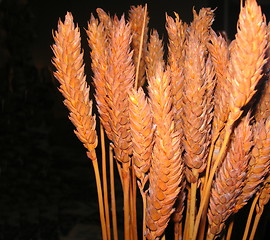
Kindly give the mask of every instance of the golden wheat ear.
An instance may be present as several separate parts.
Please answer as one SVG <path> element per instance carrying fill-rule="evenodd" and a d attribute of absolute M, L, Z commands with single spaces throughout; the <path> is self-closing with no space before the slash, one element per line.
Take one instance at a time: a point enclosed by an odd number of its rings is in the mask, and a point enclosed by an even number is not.
<path fill-rule="evenodd" d="M 152 154 L 152 159 L 149 176 L 149 193 L 147 197 L 146 223 L 147 227 L 146 235 L 147 239 L 159 239 L 163 233 L 169 221 L 170 217 L 174 210 L 173 206 L 182 187 L 180 184 L 182 182 L 183 174 L 183 163 L 181 157 L 179 133 L 174 128 L 173 112 L 171 107 L 172 103 L 170 79 L 170 75 L 168 71 L 164 71 L 161 63 L 156 65 L 155 76 L 149 79 L 149 93 L 151 101 L 150 101 L 153 117 L 153 121 L 156 126 L 155 135 L 154 133 L 155 142 Z"/>
<path fill-rule="evenodd" d="M 228 218 L 233 212 L 237 199 L 241 193 L 244 185 L 247 172 L 248 163 L 251 157 L 251 149 L 253 145 L 253 136 L 252 129 L 250 123 L 250 114 L 248 114 L 240 123 L 235 129 L 233 139 L 228 153 L 218 172 L 216 174 L 216 178 L 213 184 L 211 192 L 208 214 L 209 226 L 207 236 L 208 234 L 208 239 L 213 239 L 222 232 L 225 226 L 225 222 Z"/>
<path fill-rule="evenodd" d="M 55 43 L 52 47 L 55 56 L 53 59 L 53 63 L 57 70 L 54 75 L 58 80 L 60 84 L 59 90 L 65 98 L 64 103 L 70 111 L 69 117 L 76 128 L 75 133 L 79 139 L 87 149 L 89 158 L 96 161 L 96 155 L 95 150 L 98 140 L 95 128 L 96 124 L 95 116 L 92 116 L 92 102 L 89 98 L 89 87 L 86 81 L 86 77 L 84 72 L 83 55 L 81 48 L 81 41 L 79 28 L 74 26 L 72 14 L 68 12 L 65 17 L 65 21 L 63 22 L 59 21 L 58 26 L 58 31 L 55 31 L 54 36 Z"/>

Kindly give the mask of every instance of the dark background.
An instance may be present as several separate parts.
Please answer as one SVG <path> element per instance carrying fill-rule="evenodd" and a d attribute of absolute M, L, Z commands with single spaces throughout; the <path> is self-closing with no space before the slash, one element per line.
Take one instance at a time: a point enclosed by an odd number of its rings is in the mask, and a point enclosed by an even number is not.
<path fill-rule="evenodd" d="M 81 27 L 82 41 L 85 50 L 86 68 L 88 75 L 88 81 L 92 80 L 89 65 L 89 50 L 86 43 L 86 37 L 83 28 L 86 28 L 91 13 L 98 7 L 117 15 L 128 12 L 129 6 L 148 3 L 150 19 L 150 28 L 156 28 L 162 37 L 166 39 L 165 26 L 165 12 L 173 16 L 173 11 L 177 12 L 184 21 L 188 22 L 192 21 L 192 7 L 198 10 L 202 7 L 217 8 L 215 20 L 213 27 L 216 31 L 226 30 L 230 39 L 234 36 L 239 9 L 239 0 L 217 1 L 212 0 L 166 1 L 132 1 L 50 0 L 0 0 L 0 240 L 60 239 L 64 240 L 71 239 L 101 239 L 100 232 L 98 210 L 94 176 L 90 160 L 86 158 L 85 149 L 73 133 L 73 127 L 67 117 L 68 113 L 62 102 L 63 98 L 57 89 L 58 84 L 52 75 L 54 68 L 51 63 L 52 52 L 50 47 L 53 43 L 52 34 L 52 29 L 56 29 L 59 17 L 63 20 L 67 11 L 71 11 L 75 21 Z M 119 218 L 119 226 L 122 226 L 121 189 L 119 185 L 117 189 Z M 260 2 L 266 15 L 270 13 L 270 1 L 266 0 Z M 266 233 L 264 224 L 260 224 L 258 239 L 263 239 Z M 265 222 L 269 225 L 269 219 L 265 217 Z M 241 221 L 245 223 L 245 216 Z M 269 213 L 269 207 L 265 210 Z"/>

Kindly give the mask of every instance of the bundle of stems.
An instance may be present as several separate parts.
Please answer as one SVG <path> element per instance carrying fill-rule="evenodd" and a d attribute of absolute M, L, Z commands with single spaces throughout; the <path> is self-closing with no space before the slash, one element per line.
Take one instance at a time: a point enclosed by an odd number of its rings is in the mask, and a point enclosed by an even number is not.
<path fill-rule="evenodd" d="M 269 104 L 270 88 L 269 75 L 270 31 L 260 7 L 255 0 L 246 0 L 241 6 L 235 39 L 230 42 L 225 38 L 214 31 L 211 26 L 214 20 L 214 11 L 208 8 L 202 8 L 199 12 L 193 11 L 194 20 L 189 24 L 184 23 L 176 12 L 174 17 L 166 15 L 166 27 L 168 35 L 168 44 L 164 44 L 156 30 L 149 31 L 147 6 L 132 6 L 128 14 L 128 18 L 111 16 L 101 9 L 97 9 L 97 18 L 92 14 L 86 30 L 90 49 L 92 76 L 95 89 L 94 99 L 90 100 L 89 88 L 84 71 L 83 55 L 79 28 L 75 27 L 72 14 L 68 12 L 63 23 L 59 19 L 58 30 L 54 32 L 55 43 L 52 47 L 54 54 L 53 63 L 57 69 L 54 73 L 60 84 L 59 90 L 65 98 L 64 103 L 70 111 L 70 119 L 76 128 L 75 133 L 87 149 L 87 155 L 92 161 L 95 172 L 103 240 L 119 239 L 115 191 L 115 178 L 119 176 L 123 192 L 124 240 L 146 239 L 151 240 L 165 238 L 172 235 L 175 240 L 232 239 L 235 231 L 242 231 L 243 239 L 254 239 L 264 208 L 270 197 L 270 108 Z M 245 226 L 234 226 L 234 221 L 248 201 L 251 201 L 249 215 Z M 96 119 L 92 112 L 92 103 L 95 99 L 99 118 L 100 134 L 96 133 Z M 97 156 L 98 139 L 100 139 L 101 156 Z M 138 201 L 142 201 L 142 213 L 138 214 L 138 205 Z M 167 229 L 167 225 L 173 225 L 173 235 Z M 164 47 L 168 48 L 168 55 L 164 54 Z M 113 171 L 117 166 L 118 174 Z M 141 196 L 137 195 L 138 189 Z"/>

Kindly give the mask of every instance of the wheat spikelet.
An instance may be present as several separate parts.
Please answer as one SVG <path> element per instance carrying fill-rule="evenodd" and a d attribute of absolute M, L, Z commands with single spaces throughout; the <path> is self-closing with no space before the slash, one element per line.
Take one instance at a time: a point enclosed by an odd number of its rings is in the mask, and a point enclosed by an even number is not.
<path fill-rule="evenodd" d="M 148 26 L 149 18 L 147 13 L 145 24 L 143 20 L 144 18 L 144 14 L 146 6 L 144 8 L 140 5 L 136 7 L 132 6 L 129 12 L 129 22 L 131 26 L 131 30 L 133 34 L 132 43 L 132 48 L 134 51 L 133 56 L 134 64 L 136 67 L 139 61 L 140 61 L 138 77 L 139 83 L 138 81 L 138 86 L 143 86 L 145 81 L 145 57 L 147 49 L 148 31 Z M 139 55 L 141 38 L 142 30 L 144 30 L 143 35 L 142 50 L 140 59 L 139 60 Z"/>
<path fill-rule="evenodd" d="M 58 29 L 54 34 L 55 43 L 52 47 L 55 56 L 53 59 L 53 63 L 57 70 L 54 75 L 60 83 L 60 87 L 59 89 L 65 98 L 64 103 L 70 111 L 69 117 L 76 128 L 74 132 L 87 149 L 89 158 L 96 161 L 96 156 L 95 149 L 97 145 L 97 135 L 95 129 L 96 121 L 94 116 L 92 116 L 92 101 L 89 100 L 89 87 L 87 86 L 86 79 L 84 72 L 83 57 L 83 53 L 81 52 L 80 33 L 79 28 L 74 26 L 72 14 L 68 12 L 65 17 L 64 23 L 59 20 Z"/>
<path fill-rule="evenodd" d="M 104 24 L 101 22 L 99 23 L 97 19 L 96 20 L 92 14 L 91 18 L 88 24 L 88 30 L 86 31 L 88 36 L 88 44 L 91 49 L 91 53 L 90 51 L 92 61 L 91 66 L 94 74 L 93 79 L 95 87 L 95 96 L 98 110 L 100 117 L 101 122 L 104 128 L 109 139 L 112 140 L 112 133 L 111 124 L 110 110 L 108 102 L 111 101 L 111 96 L 108 96 L 107 90 L 106 77 L 109 68 L 108 63 L 108 44 L 109 42 L 108 35 L 106 32 Z"/>
<path fill-rule="evenodd" d="M 184 159 L 187 166 L 186 173 L 189 182 L 196 182 L 199 173 L 205 170 L 206 164 L 206 159 L 208 151 L 210 126 L 210 122 L 212 117 L 210 113 L 212 108 L 211 100 L 212 98 L 211 93 L 213 89 L 212 80 L 213 82 L 213 73 L 211 65 L 207 56 L 206 47 L 203 43 L 207 41 L 207 35 L 204 30 L 209 28 L 212 21 L 209 21 L 208 15 L 201 10 L 202 14 L 206 18 L 199 18 L 196 14 L 194 20 L 190 27 L 186 50 L 186 55 L 184 68 L 185 80 L 184 84 L 183 107 L 183 112 L 182 116 L 184 137 L 183 141 L 185 152 Z M 201 26 L 201 21 L 203 21 L 205 25 Z M 200 25 L 196 22 L 200 19 Z M 195 168 L 196 174 L 192 173 Z"/>
<path fill-rule="evenodd" d="M 150 163 L 153 145 L 153 135 L 154 131 L 152 115 L 149 104 L 142 89 L 141 86 L 138 90 L 132 89 L 129 94 L 129 107 L 130 129 L 132 137 L 133 155 L 135 173 L 140 182 L 142 188 L 147 180 L 146 176 L 148 173 L 150 167 Z"/>
<path fill-rule="evenodd" d="M 111 124 L 113 132 L 113 141 L 115 148 L 116 159 L 122 162 L 128 162 L 131 151 L 131 141 L 128 111 L 128 93 L 134 83 L 134 77 L 135 69 L 132 60 L 132 53 L 130 49 L 131 39 L 131 32 L 130 25 L 125 23 L 124 16 L 119 20 L 116 16 L 114 19 L 112 28 L 108 62 L 109 66 L 107 77 L 108 84 L 107 85 L 107 93 L 112 99 L 108 106 L 111 108 L 111 117 L 112 121 Z"/>
<path fill-rule="evenodd" d="M 154 29 L 150 36 L 150 41 L 149 39 L 148 47 L 146 55 L 146 67 L 147 79 L 149 79 L 154 76 L 155 76 L 155 73 L 156 65 L 161 63 L 163 67 L 164 65 L 165 67 L 164 58 L 163 60 L 164 53 L 162 41 L 159 38 L 158 32 L 155 30 Z"/>
<path fill-rule="evenodd" d="M 107 34 L 109 38 L 111 37 L 111 33 L 110 33 L 112 29 L 113 24 L 113 20 L 112 19 L 103 9 L 99 8 L 97 8 L 96 11 L 98 15 L 100 21 L 105 28 Z"/>
<path fill-rule="evenodd" d="M 147 198 L 146 220 L 147 230 L 146 235 L 147 239 L 159 239 L 166 227 L 173 211 L 173 206 L 181 187 L 179 185 L 182 180 L 183 174 L 183 164 L 181 160 L 180 149 L 180 140 L 178 136 L 179 133 L 174 130 L 174 126 L 172 106 L 172 102 L 170 80 L 168 71 L 164 72 L 161 62 L 158 64 L 155 72 L 155 76 L 149 79 L 149 92 L 154 124 L 156 125 L 155 138 L 155 142 L 152 155 L 152 159 L 149 176 L 150 183 L 149 186 L 149 194 Z"/>
<path fill-rule="evenodd" d="M 228 125 L 231 126 L 235 120 L 239 118 L 242 113 L 241 108 L 249 102 L 255 92 L 255 88 L 261 76 L 263 66 L 266 62 L 264 58 L 267 45 L 267 39 L 266 41 L 267 34 L 265 18 L 262 14 L 260 6 L 258 6 L 255 0 L 247 0 L 244 7 L 241 7 L 237 28 L 236 39 L 230 44 L 230 52 L 229 79 L 231 82 L 230 112 L 228 121 Z"/>
<path fill-rule="evenodd" d="M 241 193 L 244 182 L 246 175 L 247 166 L 251 156 L 250 151 L 253 144 L 252 139 L 252 129 L 249 123 L 249 113 L 235 129 L 233 140 L 226 158 L 220 168 L 218 172 L 215 180 L 212 187 L 209 206 L 208 213 L 209 226 L 208 231 L 208 239 L 212 239 L 220 233 L 224 227 L 225 222 L 232 213 L 235 205 L 236 199 Z"/>
<path fill-rule="evenodd" d="M 254 130 L 254 146 L 252 150 L 252 157 L 249 163 L 249 168 L 247 172 L 247 176 L 245 182 L 241 195 L 238 198 L 235 208 L 235 212 L 242 208 L 258 189 L 258 188 L 263 181 L 266 175 L 269 171 L 270 161 L 270 118 L 265 121 L 263 120 L 257 123 Z"/>

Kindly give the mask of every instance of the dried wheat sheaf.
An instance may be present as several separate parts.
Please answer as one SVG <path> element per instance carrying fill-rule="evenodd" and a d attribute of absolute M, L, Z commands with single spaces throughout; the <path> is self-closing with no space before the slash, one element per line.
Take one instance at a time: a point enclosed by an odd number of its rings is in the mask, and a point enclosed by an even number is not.
<path fill-rule="evenodd" d="M 203 8 L 197 12 L 193 9 L 193 21 L 189 24 L 182 21 L 176 12 L 173 17 L 165 15 L 168 44 L 161 38 L 156 30 L 148 30 L 149 19 L 147 6 L 132 6 L 126 16 L 111 16 L 99 7 L 96 11 L 97 18 L 92 13 L 86 31 L 88 38 L 95 91 L 94 95 L 100 122 L 106 133 L 110 149 L 109 160 L 107 165 L 103 131 L 101 135 L 102 163 L 102 182 L 98 169 L 99 161 L 95 150 L 98 144 L 95 115 L 92 115 L 92 101 L 89 96 L 89 87 L 86 81 L 79 28 L 75 26 L 71 13 L 67 13 L 64 22 L 59 21 L 57 30 L 53 35 L 55 42 L 52 48 L 54 54 L 53 63 L 56 68 L 54 74 L 60 84 L 59 90 L 64 96 L 64 103 L 70 111 L 69 117 L 75 127 L 75 133 L 86 148 L 88 157 L 92 159 L 96 178 L 103 240 L 111 240 L 111 230 L 115 240 L 118 240 L 118 232 L 114 183 L 114 164 L 116 164 L 123 192 L 124 240 L 137 240 L 139 229 L 143 240 L 152 240 L 165 239 L 166 235 L 165 229 L 170 224 L 174 225 L 174 239 L 195 240 L 230 239 L 233 228 L 233 214 L 242 214 L 239 210 L 252 201 L 242 240 L 253 239 L 265 206 L 270 198 L 270 97 L 269 67 L 270 43 L 270 28 L 256 0 L 246 0 L 241 6 L 235 39 L 231 41 L 213 31 L 214 10 Z M 142 202 L 142 216 L 137 214 L 137 187 L 140 191 Z M 142 227 L 137 229 L 138 217 L 142 217 Z M 106 180 L 109 174 L 110 184 L 109 189 Z M 108 189 L 111 194 L 111 201 L 108 201 Z M 113 229 L 110 228 L 110 218 L 113 222 Z M 112 210 L 111 217 L 109 211 L 111 205 Z"/>

